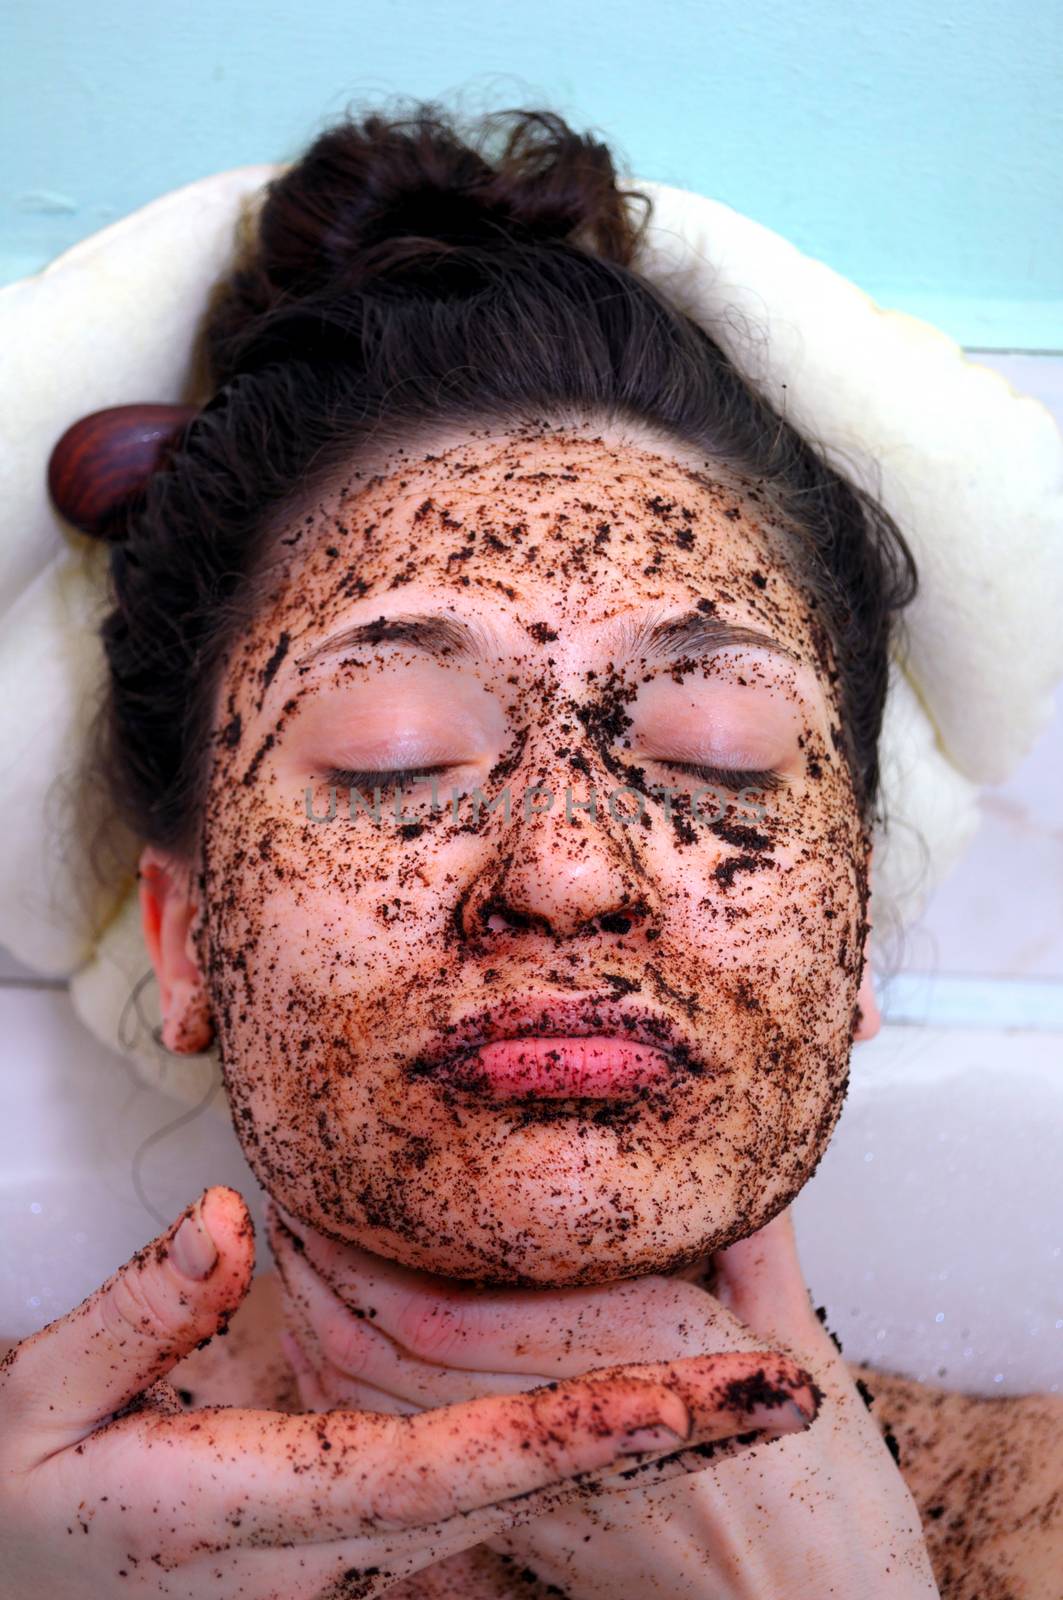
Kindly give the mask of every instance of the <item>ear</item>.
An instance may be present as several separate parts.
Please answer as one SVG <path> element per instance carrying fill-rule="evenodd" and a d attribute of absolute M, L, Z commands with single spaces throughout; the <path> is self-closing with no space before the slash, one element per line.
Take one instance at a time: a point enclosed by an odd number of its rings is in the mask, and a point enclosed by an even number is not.
<path fill-rule="evenodd" d="M 869 964 L 865 958 L 863 974 L 857 1000 L 857 1004 L 861 1014 L 859 1023 L 853 1034 L 854 1041 L 874 1038 L 880 1029 L 882 1020 L 874 990 Z"/>
<path fill-rule="evenodd" d="M 150 845 L 140 855 L 138 878 L 143 934 L 157 976 L 163 1020 L 162 1039 L 165 1048 L 179 1054 L 196 1054 L 210 1047 L 214 1036 L 208 994 L 199 969 L 192 930 L 198 909 L 192 895 L 192 874 L 188 865 Z"/>
<path fill-rule="evenodd" d="M 882 1019 L 873 985 L 869 957 L 870 920 L 867 934 L 865 938 L 862 975 L 857 1001 L 860 1016 L 860 1020 L 853 1033 L 853 1040 L 867 1040 L 875 1037 L 880 1030 Z M 868 869 L 869 873 L 873 856 L 873 847 L 868 854 Z"/>

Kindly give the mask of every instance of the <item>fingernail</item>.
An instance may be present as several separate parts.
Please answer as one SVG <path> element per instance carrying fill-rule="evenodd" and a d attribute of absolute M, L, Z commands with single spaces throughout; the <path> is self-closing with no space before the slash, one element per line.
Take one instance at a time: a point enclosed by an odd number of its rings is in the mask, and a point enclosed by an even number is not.
<path fill-rule="evenodd" d="M 661 1423 L 681 1440 L 690 1440 L 693 1428 L 693 1416 L 680 1395 L 674 1391 L 666 1390 L 661 1397 L 658 1408 L 660 1412 Z"/>
<path fill-rule="evenodd" d="M 750 1429 L 770 1431 L 774 1433 L 793 1433 L 803 1431 L 813 1419 L 792 1399 L 788 1399 L 777 1405 L 771 1406 L 759 1404 L 752 1407 L 743 1415 L 748 1421 Z"/>
<path fill-rule="evenodd" d="M 182 1222 L 171 1242 L 170 1255 L 178 1271 L 189 1280 L 201 1281 L 209 1275 L 218 1260 L 218 1251 L 202 1217 L 202 1196 L 192 1211 Z"/>
<path fill-rule="evenodd" d="M 617 1454 L 621 1456 L 630 1456 L 663 1449 L 674 1449 L 685 1443 L 685 1437 L 676 1433 L 669 1427 L 662 1425 L 633 1430 L 619 1436 Z"/>

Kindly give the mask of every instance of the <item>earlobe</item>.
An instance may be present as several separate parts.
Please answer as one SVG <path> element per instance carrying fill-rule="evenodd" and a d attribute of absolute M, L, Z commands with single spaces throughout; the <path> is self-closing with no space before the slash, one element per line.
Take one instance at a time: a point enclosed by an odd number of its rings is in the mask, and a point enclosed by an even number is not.
<path fill-rule="evenodd" d="M 853 1033 L 854 1041 L 874 1038 L 880 1030 L 882 1019 L 874 989 L 869 960 L 865 959 L 862 978 L 857 1000 L 857 1006 L 860 1014 L 858 1023 Z"/>
<path fill-rule="evenodd" d="M 210 1047 L 214 1036 L 208 994 L 195 958 L 192 930 L 198 908 L 191 897 L 191 874 L 186 866 L 153 846 L 146 846 L 139 860 L 138 881 L 143 933 L 158 982 L 162 1015 L 162 1042 L 167 1049 L 180 1054 L 197 1054 Z"/>

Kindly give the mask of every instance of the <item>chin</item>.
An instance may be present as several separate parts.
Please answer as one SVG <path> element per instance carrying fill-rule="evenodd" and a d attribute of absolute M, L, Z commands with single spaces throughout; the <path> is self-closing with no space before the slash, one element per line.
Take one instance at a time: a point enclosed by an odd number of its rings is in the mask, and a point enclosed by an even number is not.
<path fill-rule="evenodd" d="M 342 1219 L 326 1217 L 284 1195 L 283 1206 L 334 1238 L 343 1239 L 404 1267 L 473 1283 L 484 1288 L 560 1288 L 586 1286 L 656 1274 L 670 1274 L 706 1258 L 764 1225 L 783 1204 L 766 1195 L 756 1209 L 718 1199 L 710 1214 L 704 1208 L 668 1209 L 667 1227 L 660 1220 L 661 1207 L 646 1203 L 626 1217 L 614 1207 L 610 1221 L 601 1222 L 605 1207 L 594 1207 L 584 1194 L 566 1210 L 545 1205 L 537 1218 L 535 1205 L 521 1207 L 517 1216 L 485 1196 L 467 1215 L 452 1205 L 443 1210 L 435 1198 L 443 1190 L 426 1191 L 414 1213 L 408 1208 L 398 1227 L 392 1195 L 388 1221 L 364 1194 L 346 1210 Z"/>
<path fill-rule="evenodd" d="M 383 1138 L 368 1139 L 373 1154 L 345 1164 L 319 1159 L 281 1164 L 279 1149 L 248 1145 L 248 1154 L 260 1182 L 289 1213 L 332 1239 L 351 1243 L 404 1267 L 493 1287 L 573 1287 L 675 1272 L 758 1231 L 791 1200 L 813 1173 L 824 1140 L 814 1138 L 784 1153 L 737 1138 L 733 1129 L 718 1128 L 714 1140 L 685 1129 L 673 1150 L 652 1139 L 618 1145 L 613 1129 L 574 1130 L 570 1121 L 564 1130 L 535 1126 L 485 1139 L 447 1142 L 392 1133 L 385 1155 Z"/>
<path fill-rule="evenodd" d="M 379 1231 L 359 1231 L 356 1242 L 366 1249 L 406 1267 L 476 1284 L 483 1288 L 563 1288 L 593 1285 L 675 1271 L 711 1253 L 712 1246 L 657 1249 L 635 1239 L 605 1244 L 574 1239 L 560 1244 L 555 1240 L 539 1249 L 525 1241 L 519 1249 L 501 1247 L 495 1255 L 429 1243 L 420 1244 Z"/>

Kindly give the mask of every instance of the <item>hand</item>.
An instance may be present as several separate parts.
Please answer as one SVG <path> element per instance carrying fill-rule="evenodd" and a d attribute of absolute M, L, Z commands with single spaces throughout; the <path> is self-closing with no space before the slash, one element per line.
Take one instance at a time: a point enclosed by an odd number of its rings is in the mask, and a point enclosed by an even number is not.
<path fill-rule="evenodd" d="M 0 1363 L 0 1536 L 5 1600 L 157 1595 L 183 1600 L 309 1600 L 340 1582 L 337 1593 L 375 1596 L 410 1574 L 590 1492 L 634 1450 L 673 1450 L 692 1418 L 693 1436 L 714 1439 L 780 1414 L 740 1422 L 712 1362 L 683 1362 L 681 1378 L 660 1363 L 508 1394 L 491 1392 L 411 1417 L 340 1409 L 324 1417 L 216 1406 L 185 1412 L 164 1376 L 193 1349 L 224 1329 L 250 1285 L 254 1261 L 253 1224 L 240 1194 L 218 1185 L 75 1309 L 12 1348 Z M 806 1396 L 805 1377 L 786 1361 L 771 1364 L 771 1377 Z"/>
<path fill-rule="evenodd" d="M 507 1393 L 618 1362 L 682 1363 L 696 1353 L 782 1351 L 814 1374 L 823 1398 L 813 1427 L 739 1453 L 720 1446 L 677 1452 L 647 1478 L 640 1469 L 604 1477 L 599 1496 L 584 1498 L 486 1540 L 492 1548 L 515 1556 L 574 1600 L 614 1600 L 657 1595 L 694 1600 L 819 1600 L 833 1594 L 856 1600 L 938 1596 L 915 1504 L 838 1351 L 816 1318 L 798 1261 L 791 1217 L 786 1210 L 754 1236 L 683 1272 L 581 1289 L 486 1292 L 408 1269 L 304 1229 L 276 1207 L 270 1213 L 270 1241 L 287 1290 L 288 1350 L 305 1403 L 319 1409 L 350 1402 L 409 1413 L 483 1394 Z"/>

